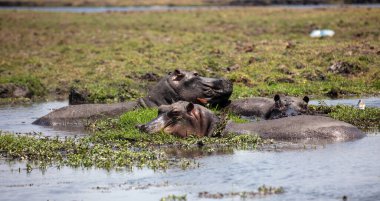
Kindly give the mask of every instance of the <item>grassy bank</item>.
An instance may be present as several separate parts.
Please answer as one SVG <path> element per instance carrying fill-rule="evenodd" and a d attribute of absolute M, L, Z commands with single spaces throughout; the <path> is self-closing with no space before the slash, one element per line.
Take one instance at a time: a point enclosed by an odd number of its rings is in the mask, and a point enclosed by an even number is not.
<path fill-rule="evenodd" d="M 309 106 L 310 111 L 313 113 L 327 114 L 329 116 L 335 119 L 343 121 L 351 124 L 356 126 L 361 129 L 366 130 L 380 130 L 380 108 L 374 108 L 368 107 L 364 110 L 359 109 L 353 106 L 339 105 L 335 106 L 317 105 L 319 106 Z"/>
<path fill-rule="evenodd" d="M 293 9 L 271 8 L 248 8 L 241 9 L 165 12 L 83 14 L 0 11 L 0 71 L 1 75 L 0 84 L 16 84 L 34 92 L 30 99 L 49 97 L 66 98 L 71 86 L 89 91 L 92 102 L 112 102 L 139 97 L 146 93 L 146 88 L 155 83 L 145 79 L 145 73 L 154 73 L 161 76 L 176 68 L 195 70 L 206 76 L 219 76 L 231 79 L 234 83 L 233 98 L 256 96 L 267 96 L 279 93 L 294 95 L 328 96 L 371 95 L 380 93 L 380 33 L 378 23 L 380 16 L 378 9 L 343 8 L 335 9 Z M 333 29 L 336 33 L 335 37 L 322 39 L 313 39 L 308 36 L 309 32 L 317 27 Z M 327 68 L 340 61 L 348 70 L 344 72 L 330 72 Z M 35 84 L 31 87 L 29 81 L 21 82 L 26 78 L 31 79 Z"/>
<path fill-rule="evenodd" d="M 258 144 L 265 143 L 256 136 L 248 135 L 236 136 L 232 135 L 216 138 L 203 137 L 203 138 L 192 137 L 184 139 L 162 133 L 154 135 L 139 132 L 134 126 L 138 124 L 146 123 L 152 119 L 157 115 L 157 109 L 143 109 L 127 113 L 116 119 L 101 120 L 90 125 L 88 129 L 91 129 L 94 133 L 88 137 L 80 138 L 68 138 L 62 139 L 39 136 L 21 136 L 10 134 L 0 132 L 0 154 L 3 158 L 13 160 L 24 160 L 28 161 L 26 169 L 30 172 L 35 166 L 43 169 L 49 166 L 94 167 L 109 169 L 125 169 L 129 170 L 136 167 L 140 168 L 144 167 L 161 170 L 171 167 L 188 168 L 199 166 L 193 158 L 199 156 L 209 155 L 221 153 L 232 153 L 234 149 L 255 149 Z M 239 120 L 235 116 L 233 120 Z"/>

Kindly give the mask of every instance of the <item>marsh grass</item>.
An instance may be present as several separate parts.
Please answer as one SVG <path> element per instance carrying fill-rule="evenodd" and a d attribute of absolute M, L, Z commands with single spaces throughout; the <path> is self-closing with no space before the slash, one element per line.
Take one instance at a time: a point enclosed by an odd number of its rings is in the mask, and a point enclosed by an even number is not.
<path fill-rule="evenodd" d="M 0 11 L 0 67 L 1 79 L 10 83 L 29 75 L 43 85 L 43 89 L 39 87 L 35 95 L 44 97 L 50 94 L 66 95 L 72 86 L 85 88 L 91 95 L 90 102 L 117 102 L 143 96 L 151 83 L 141 77 L 149 71 L 162 76 L 176 68 L 199 71 L 203 76 L 225 77 L 234 81 L 233 98 L 257 96 L 271 96 L 277 93 L 300 96 L 326 96 L 375 95 L 380 93 L 380 69 L 379 41 L 380 33 L 377 25 L 380 18 L 379 9 L 350 8 L 328 9 L 237 8 L 233 9 L 189 11 L 163 12 L 80 14 Z M 346 62 L 356 67 L 350 75 L 328 72 L 328 67 L 337 62 Z M 308 36 L 309 32 L 317 27 L 333 29 L 337 34 L 331 38 L 313 39 Z"/>
<path fill-rule="evenodd" d="M 29 165 L 34 165 L 43 169 L 51 165 L 60 166 L 64 165 L 74 167 L 94 167 L 109 169 L 121 168 L 130 170 L 136 167 L 140 168 L 145 167 L 157 170 L 164 170 L 170 167 L 187 168 L 198 167 L 197 163 L 189 153 L 197 153 L 197 156 L 206 155 L 214 153 L 224 153 L 231 152 L 235 149 L 255 149 L 257 145 L 263 143 L 258 136 L 250 135 L 240 135 L 242 136 L 229 135 L 217 138 L 203 137 L 191 137 L 184 139 L 163 133 L 159 133 L 151 135 L 141 132 L 134 126 L 138 124 L 146 123 L 157 115 L 157 109 L 141 109 L 126 113 L 115 119 L 99 120 L 88 127 L 95 132 L 89 136 L 81 138 L 67 138 L 63 139 L 38 136 L 19 136 L 0 132 L 0 152 L 3 157 L 13 160 L 27 160 Z M 187 155 L 182 155 L 178 152 L 187 152 Z"/>
<path fill-rule="evenodd" d="M 334 106 L 329 106 L 319 105 L 317 106 L 309 106 L 310 111 L 324 114 L 328 114 L 332 118 L 346 122 L 356 126 L 362 129 L 368 130 L 375 129 L 380 129 L 380 108 L 368 107 L 363 110 L 353 106 L 340 105 Z"/>

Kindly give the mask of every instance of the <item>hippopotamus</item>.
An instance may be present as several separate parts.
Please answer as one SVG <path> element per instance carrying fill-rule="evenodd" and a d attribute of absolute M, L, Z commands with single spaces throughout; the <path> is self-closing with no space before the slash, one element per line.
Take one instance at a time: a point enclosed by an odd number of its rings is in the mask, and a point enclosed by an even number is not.
<path fill-rule="evenodd" d="M 165 105 L 158 107 L 158 117 L 154 119 L 148 123 L 144 125 L 137 125 L 141 130 L 150 133 L 154 133 L 162 131 L 178 136 L 182 137 L 186 137 L 191 135 L 202 136 L 212 136 L 219 119 L 216 115 L 208 109 L 200 105 L 191 103 L 186 101 L 180 101 L 169 105 Z"/>
<path fill-rule="evenodd" d="M 264 120 L 256 122 L 243 123 L 223 122 L 212 112 L 203 106 L 184 101 L 181 101 L 167 106 L 160 106 L 158 110 L 158 117 L 146 124 L 138 126 L 141 131 L 149 133 L 155 133 L 160 131 L 182 137 L 193 135 L 201 137 L 204 136 L 214 136 L 222 130 L 222 134 L 232 133 L 237 134 L 256 134 L 265 139 L 272 139 L 281 141 L 326 142 L 344 141 L 362 138 L 366 135 L 353 125 L 324 116 L 320 116 L 300 115 L 271 120 Z"/>
<path fill-rule="evenodd" d="M 256 117 L 264 119 L 274 119 L 291 116 L 294 116 L 306 113 L 309 100 L 310 99 L 306 96 L 302 99 L 294 97 L 280 95 L 276 94 L 273 99 L 262 97 L 257 97 L 235 100 L 230 103 L 226 108 L 232 113 L 242 116 L 252 117 Z"/>
<path fill-rule="evenodd" d="M 58 109 L 34 121 L 33 124 L 49 126 L 83 126 L 88 122 L 96 119 L 113 116 L 116 116 L 140 107 L 157 107 L 161 105 L 167 105 L 182 100 L 201 104 L 206 102 L 212 105 L 225 105 L 229 103 L 229 98 L 232 93 L 232 84 L 230 81 L 220 78 L 209 78 L 200 76 L 197 72 L 190 72 L 179 70 L 174 70 L 158 82 L 148 93 L 146 97 L 134 101 L 110 104 L 93 104 L 71 105 Z"/>

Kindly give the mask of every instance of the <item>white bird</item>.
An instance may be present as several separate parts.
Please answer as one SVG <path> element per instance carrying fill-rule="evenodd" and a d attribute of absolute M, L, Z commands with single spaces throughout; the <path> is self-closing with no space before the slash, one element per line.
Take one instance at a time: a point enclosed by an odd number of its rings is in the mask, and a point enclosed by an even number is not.
<path fill-rule="evenodd" d="M 359 99 L 361 100 L 359 100 L 357 105 L 359 109 L 364 110 L 366 106 L 363 100 Z"/>
<path fill-rule="evenodd" d="M 335 35 L 335 32 L 332 30 L 324 29 L 326 30 L 314 30 L 310 33 L 310 37 L 315 38 L 327 37 L 331 37 Z"/>

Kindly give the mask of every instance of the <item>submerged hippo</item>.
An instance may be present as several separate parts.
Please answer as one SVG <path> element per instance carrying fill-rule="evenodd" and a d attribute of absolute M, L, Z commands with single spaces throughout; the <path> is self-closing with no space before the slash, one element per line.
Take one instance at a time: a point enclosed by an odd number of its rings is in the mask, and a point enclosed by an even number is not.
<path fill-rule="evenodd" d="M 310 141 L 316 142 L 343 141 L 361 138 L 365 136 L 362 131 L 350 124 L 327 117 L 321 116 L 317 116 L 301 115 L 272 120 L 266 120 L 257 122 L 243 123 L 238 123 L 228 122 L 224 127 L 222 121 L 208 109 L 203 106 L 183 101 L 169 105 L 159 107 L 158 117 L 154 119 L 150 122 L 144 125 L 138 126 L 142 132 L 155 133 L 160 131 L 182 137 L 191 135 L 202 136 L 213 136 L 223 128 L 222 134 L 230 133 L 241 134 L 256 134 L 265 139 L 271 139 L 287 141 L 301 141 L 305 142 Z"/>
<path fill-rule="evenodd" d="M 256 117 L 266 119 L 274 119 L 291 116 L 294 116 L 306 113 L 309 99 L 306 95 L 303 99 L 300 99 L 295 97 L 275 95 L 273 99 L 261 97 L 256 97 L 244 99 L 235 100 L 230 103 L 227 107 L 229 111 L 235 114 L 243 116 Z"/>
<path fill-rule="evenodd" d="M 33 124 L 52 126 L 59 125 L 82 126 L 90 121 L 104 117 L 115 116 L 139 107 L 156 107 L 162 105 L 167 105 L 178 101 L 183 100 L 195 103 L 202 103 L 206 102 L 215 105 L 226 105 L 229 101 L 232 91 L 232 84 L 229 80 L 222 79 L 202 77 L 196 72 L 189 72 L 178 70 L 173 71 L 159 81 L 148 94 L 147 96 L 136 101 L 111 104 L 92 104 L 72 105 L 61 108 L 50 113 L 34 121 Z"/>

